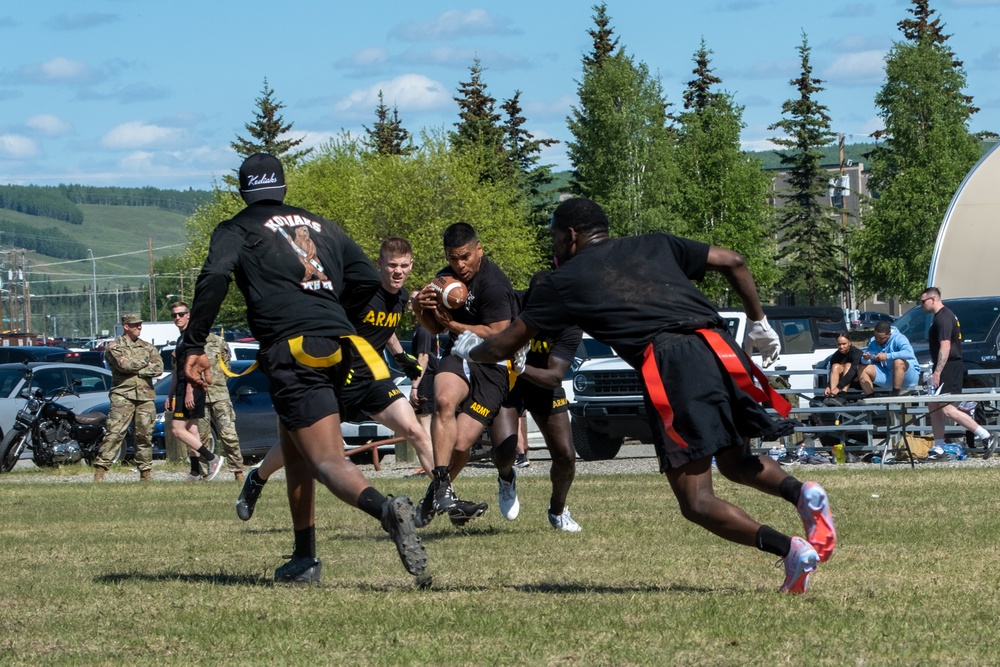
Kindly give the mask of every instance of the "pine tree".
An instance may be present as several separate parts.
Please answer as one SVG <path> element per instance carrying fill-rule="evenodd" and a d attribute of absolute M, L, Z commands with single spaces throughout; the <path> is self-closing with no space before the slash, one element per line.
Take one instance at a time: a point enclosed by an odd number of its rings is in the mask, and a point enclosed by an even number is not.
<path fill-rule="evenodd" d="M 274 90 L 269 87 L 267 79 L 265 77 L 260 97 L 255 100 L 257 109 L 253 123 L 244 124 L 252 139 L 248 139 L 238 136 L 230 145 L 240 156 L 244 158 L 259 152 L 264 152 L 279 158 L 287 166 L 295 164 L 311 152 L 312 148 L 293 152 L 293 149 L 303 143 L 303 139 L 281 139 L 292 129 L 293 123 L 285 123 L 280 111 L 285 105 L 273 98 Z"/>
<path fill-rule="evenodd" d="M 583 60 L 585 68 L 590 67 L 599 67 L 605 58 L 615 52 L 618 42 L 618 38 L 613 36 L 613 29 L 609 27 L 611 19 L 607 14 L 606 4 L 602 3 L 592 7 L 595 13 L 592 17 L 596 27 L 587 31 L 593 41 L 593 49 L 590 55 L 585 55 Z"/>
<path fill-rule="evenodd" d="M 538 165 L 543 149 L 559 143 L 556 139 L 535 139 L 533 135 L 524 128 L 527 119 L 522 115 L 523 111 L 520 105 L 521 90 L 516 90 L 512 98 L 505 100 L 501 107 L 506 113 L 506 120 L 504 124 L 507 157 L 518 171 L 524 193 L 533 201 L 533 207 L 545 204 L 537 201 L 541 187 L 553 181 L 551 165 Z"/>
<path fill-rule="evenodd" d="M 770 180 L 758 160 L 750 158 L 740 147 L 743 108 L 735 104 L 729 94 L 718 92 L 714 89 L 721 81 L 711 73 L 709 52 L 703 41 L 694 58 L 696 79 L 692 80 L 684 94 L 685 110 L 679 115 L 676 154 L 678 181 L 671 189 L 670 206 L 674 217 L 683 223 L 677 233 L 703 242 L 736 250 L 745 256 L 761 295 L 767 294 L 775 283 L 778 273 L 774 263 L 773 232 L 773 211 L 767 202 Z M 731 291 L 722 276 L 711 274 L 698 286 L 721 307 L 730 307 Z"/>
<path fill-rule="evenodd" d="M 816 96 L 825 89 L 820 86 L 822 80 L 813 77 L 808 41 L 805 34 L 798 49 L 802 74 L 789 82 L 798 92 L 798 98 L 787 100 L 782 107 L 783 119 L 768 128 L 772 130 L 782 130 L 786 135 L 771 139 L 774 143 L 789 150 L 778 152 L 782 165 L 789 170 L 789 189 L 778 193 L 783 205 L 778 212 L 779 228 L 779 256 L 784 262 L 785 277 L 781 283 L 792 298 L 801 295 L 809 305 L 818 305 L 822 302 L 839 296 L 846 286 L 846 276 L 843 269 L 843 249 L 838 222 L 831 216 L 833 208 L 824 203 L 828 191 L 830 174 L 822 166 L 822 148 L 829 145 L 835 137 L 830 128 L 830 120 L 825 106 L 816 101 Z"/>
<path fill-rule="evenodd" d="M 484 70 L 477 56 L 470 67 L 470 80 L 459 84 L 460 97 L 454 97 L 460 108 L 459 121 L 455 123 L 456 130 L 449 134 L 450 144 L 458 151 L 477 155 L 480 162 L 480 178 L 494 181 L 513 176 L 513 171 L 508 161 L 505 148 L 505 133 L 501 123 L 501 115 L 495 112 L 496 99 L 487 93 L 487 86 L 482 77 Z"/>
<path fill-rule="evenodd" d="M 885 83 L 874 99 L 886 128 L 874 136 L 883 140 L 870 154 L 869 188 L 878 195 L 861 229 L 852 240 L 852 260 L 861 295 L 878 293 L 911 299 L 925 287 L 935 238 L 952 197 L 981 154 L 975 138 L 968 130 L 969 119 L 976 111 L 971 98 L 964 93 L 966 74 L 946 43 L 948 38 L 926 0 L 915 0 L 909 12 L 915 17 L 898 23 L 906 41 L 894 43 L 886 58 Z"/>
<path fill-rule="evenodd" d="M 667 105 L 660 80 L 652 76 L 644 63 L 638 63 L 621 48 L 611 55 L 605 50 L 618 42 L 610 40 L 609 18 L 601 4 L 597 9 L 594 54 L 583 56 L 583 77 L 578 86 L 578 103 L 567 120 L 573 139 L 566 145 L 573 168 L 570 187 L 577 193 L 598 202 L 607 212 L 614 234 L 623 235 L 669 228 L 664 184 L 670 181 L 673 135 L 667 124 Z"/>
<path fill-rule="evenodd" d="M 376 109 L 376 122 L 371 130 L 366 125 L 367 139 L 366 143 L 372 150 L 381 155 L 405 155 L 411 153 L 415 148 L 412 143 L 410 133 L 403 128 L 398 113 L 398 108 L 394 106 L 390 117 L 388 108 L 384 102 L 383 92 L 379 90 L 379 103 Z"/>

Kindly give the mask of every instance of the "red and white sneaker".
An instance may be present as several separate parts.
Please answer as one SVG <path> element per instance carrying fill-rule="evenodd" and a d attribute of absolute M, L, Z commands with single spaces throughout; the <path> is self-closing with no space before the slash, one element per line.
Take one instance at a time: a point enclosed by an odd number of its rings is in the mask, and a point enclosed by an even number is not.
<path fill-rule="evenodd" d="M 828 561 L 833 554 L 836 544 L 836 534 L 830 510 L 828 497 L 824 489 L 818 484 L 814 482 L 806 482 L 803 486 L 797 505 L 797 510 L 803 522 L 806 539 L 818 554 L 820 563 Z"/>
<path fill-rule="evenodd" d="M 783 559 L 785 578 L 779 592 L 795 594 L 805 593 L 808 587 L 809 575 L 816 570 L 819 559 L 818 554 L 807 541 L 799 537 L 793 537 L 790 551 Z"/>

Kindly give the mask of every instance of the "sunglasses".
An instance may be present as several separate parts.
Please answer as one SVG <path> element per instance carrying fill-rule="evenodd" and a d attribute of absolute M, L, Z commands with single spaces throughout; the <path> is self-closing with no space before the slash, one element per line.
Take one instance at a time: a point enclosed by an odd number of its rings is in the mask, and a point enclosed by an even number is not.
<path fill-rule="evenodd" d="M 180 312 L 175 312 L 171 313 L 171 317 L 173 318 L 177 318 L 182 317 L 189 314 L 190 311 L 182 311 Z"/>

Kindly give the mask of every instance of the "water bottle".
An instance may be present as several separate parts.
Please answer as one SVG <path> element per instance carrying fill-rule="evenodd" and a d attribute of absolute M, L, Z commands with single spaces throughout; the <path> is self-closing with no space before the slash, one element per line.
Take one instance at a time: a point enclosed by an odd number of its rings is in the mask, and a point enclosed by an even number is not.
<path fill-rule="evenodd" d="M 768 454 L 773 460 L 777 461 L 784 456 L 785 456 L 786 452 L 784 445 L 779 445 L 769 449 Z"/>
<path fill-rule="evenodd" d="M 846 457 L 844 445 L 843 443 L 838 443 L 833 446 L 834 464 L 842 464 L 846 463 Z"/>

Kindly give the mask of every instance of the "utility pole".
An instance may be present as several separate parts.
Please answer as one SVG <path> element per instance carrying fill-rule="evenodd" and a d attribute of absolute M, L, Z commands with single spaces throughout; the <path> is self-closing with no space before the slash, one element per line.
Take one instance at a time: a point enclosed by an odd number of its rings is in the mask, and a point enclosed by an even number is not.
<path fill-rule="evenodd" d="M 96 339 L 99 331 L 98 326 L 97 293 L 96 270 L 96 260 L 92 250 L 88 248 L 88 252 L 92 263 L 92 293 L 93 309 L 92 332 L 92 339 Z"/>
<path fill-rule="evenodd" d="M 155 284 L 153 258 L 152 239 L 148 236 L 149 277 L 150 314 L 150 321 L 156 321 L 157 317 L 156 316 L 157 310 L 155 300 Z"/>
<path fill-rule="evenodd" d="M 845 176 L 845 157 L 844 134 L 838 134 L 839 155 L 839 172 L 838 187 L 841 187 L 841 204 L 840 211 L 842 234 L 842 247 L 845 282 L 845 308 L 849 311 L 853 309 L 852 286 L 849 257 L 847 249 L 847 198 L 851 189 L 842 187 Z"/>

